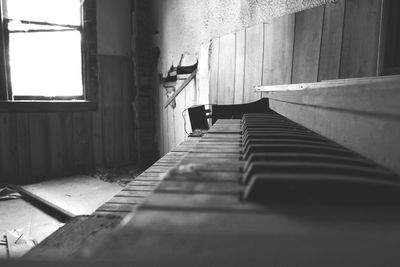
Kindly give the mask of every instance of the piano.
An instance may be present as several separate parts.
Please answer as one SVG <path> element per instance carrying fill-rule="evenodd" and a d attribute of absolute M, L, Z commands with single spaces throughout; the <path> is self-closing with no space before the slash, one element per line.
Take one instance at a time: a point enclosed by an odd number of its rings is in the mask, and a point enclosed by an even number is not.
<path fill-rule="evenodd" d="M 53 265 L 84 266 L 88 264 L 100 266 L 205 266 L 400 266 L 400 181 L 397 175 L 357 153 L 289 119 L 270 108 L 271 99 L 280 99 L 279 95 L 270 94 L 271 98 L 265 98 L 253 104 L 220 106 L 213 105 L 212 127 L 201 137 L 190 137 L 159 160 L 86 219 L 78 218 L 67 225 L 64 233 L 51 236 L 26 255 L 22 263 L 32 267 L 32 260 L 42 259 L 41 266 Z M 362 100 L 355 109 L 367 103 L 377 109 L 371 99 L 381 100 L 380 95 L 394 95 L 398 90 L 398 78 L 384 78 L 387 89 L 381 88 L 381 79 L 327 82 L 324 86 L 338 87 L 346 103 L 351 104 L 346 94 L 356 94 Z M 89 241 L 68 251 L 59 249 L 70 232 L 84 240 L 89 236 Z M 330 109 L 335 110 L 342 108 L 343 102 L 331 97 L 332 88 L 327 88 L 326 93 Z M 200 118 L 200 125 L 206 125 L 207 116 L 204 108 L 196 108 L 194 114 Z M 369 92 L 376 87 L 376 97 L 357 93 L 360 82 Z M 99 238 L 91 239 L 92 233 L 101 232 L 101 227 L 111 225 L 112 229 Z M 397 111 L 396 98 L 384 107 L 385 111 Z M 291 99 L 305 99 L 300 95 L 290 93 Z M 16 262 L 7 262 L 10 266 L 19 266 L 21 260 Z M 87 221 L 93 221 L 97 228 L 88 227 Z M 314 84 L 306 84 L 299 87 L 311 88 Z M 325 94 L 314 92 L 318 97 Z"/>
<path fill-rule="evenodd" d="M 400 262 L 400 211 L 399 207 L 400 193 L 399 178 L 391 172 L 356 153 L 304 127 L 267 108 L 263 113 L 244 113 L 241 119 L 220 119 L 200 138 L 193 139 L 190 146 L 177 164 L 164 175 L 155 189 L 137 209 L 134 216 L 125 219 L 121 228 L 100 242 L 91 246 L 83 255 L 85 259 L 103 262 L 121 262 L 139 266 L 374 266 L 397 266 Z"/>

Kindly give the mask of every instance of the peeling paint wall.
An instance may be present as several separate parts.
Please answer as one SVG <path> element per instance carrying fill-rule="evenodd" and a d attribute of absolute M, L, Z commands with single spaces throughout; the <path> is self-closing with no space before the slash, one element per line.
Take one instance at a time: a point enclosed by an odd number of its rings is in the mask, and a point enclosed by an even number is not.
<path fill-rule="evenodd" d="M 156 42 L 161 49 L 161 64 L 160 69 L 165 70 L 170 63 L 178 61 L 181 54 L 186 53 L 194 54 L 199 52 L 201 44 L 206 44 L 210 39 L 243 29 L 247 27 L 267 21 L 274 17 L 276 17 L 335 1 L 333 0 L 231 0 L 153 0 L 154 12 L 154 19 L 156 22 L 156 30 L 160 34 L 156 38 Z"/>

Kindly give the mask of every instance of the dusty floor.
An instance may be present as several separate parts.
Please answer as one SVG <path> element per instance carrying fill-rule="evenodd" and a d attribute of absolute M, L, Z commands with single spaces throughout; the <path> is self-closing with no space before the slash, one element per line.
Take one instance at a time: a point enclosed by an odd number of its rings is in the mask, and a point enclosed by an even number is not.
<path fill-rule="evenodd" d="M 22 199 L 14 199 L 12 200 L 8 200 L 0 201 L 0 242 L 3 238 L 3 234 L 14 229 L 21 229 L 25 236 L 35 239 L 36 242 L 39 243 L 59 228 L 64 225 L 65 217 L 61 217 L 58 213 L 51 212 L 41 204 L 40 204 Z M 97 169 L 95 172 L 85 175 L 98 179 L 115 185 L 117 184 L 122 188 L 142 172 L 138 168 L 129 166 L 124 168 L 106 169 Z M 8 257 L 7 247 L 0 243 L 0 258 Z"/>
<path fill-rule="evenodd" d="M 8 231 L 15 229 L 21 229 L 24 234 L 24 236 L 33 238 L 39 243 L 44 239 L 63 225 L 62 219 L 57 218 L 34 205 L 23 199 L 13 199 L 13 200 L 0 201 L 0 235 L 1 237 Z M 0 259 L 8 256 L 6 247 L 2 245 L 0 248 Z"/>
<path fill-rule="evenodd" d="M 94 172 L 87 174 L 90 176 L 101 180 L 106 182 L 119 184 L 121 186 L 125 186 L 130 182 L 142 172 L 144 171 L 144 170 L 134 166 L 125 166 L 127 167 L 119 168 L 97 168 Z"/>

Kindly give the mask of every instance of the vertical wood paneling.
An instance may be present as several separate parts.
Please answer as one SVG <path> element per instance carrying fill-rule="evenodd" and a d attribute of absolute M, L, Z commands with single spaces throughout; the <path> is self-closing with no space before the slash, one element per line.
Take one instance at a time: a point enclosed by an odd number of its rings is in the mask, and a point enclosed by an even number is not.
<path fill-rule="evenodd" d="M 101 71 L 101 82 L 102 86 L 101 91 L 102 91 L 103 99 L 107 99 L 107 101 L 104 101 L 102 114 L 103 118 L 103 142 L 104 158 L 106 166 L 110 166 L 114 164 L 114 150 L 115 132 L 112 108 L 113 110 L 114 101 L 112 91 L 113 85 L 112 81 L 107 80 L 116 74 L 110 74 L 117 66 L 112 67 L 107 64 L 102 64 Z"/>
<path fill-rule="evenodd" d="M 18 172 L 18 150 L 17 141 L 18 143 L 17 136 L 17 129 L 16 114 L 14 113 L 9 115 L 9 131 L 10 137 L 9 142 L 10 142 L 9 146 L 11 150 L 10 153 L 10 173 L 11 177 L 13 177 L 17 176 Z"/>
<path fill-rule="evenodd" d="M 8 146 L 8 137 L 9 139 L 8 130 L 8 114 L 1 114 L 0 112 L 0 144 L 1 148 L 0 153 L 0 183 L 4 182 L 4 184 L 7 179 L 8 173 L 8 161 L 9 163 L 8 156 L 9 151 Z"/>
<path fill-rule="evenodd" d="M 170 130 L 170 132 L 174 133 L 172 134 L 173 138 L 171 144 L 170 143 L 171 148 L 173 148 L 177 146 L 177 137 L 176 137 L 178 133 L 176 131 L 177 122 L 176 113 L 173 111 L 176 109 L 172 109 L 171 108 L 170 113 L 172 117 L 172 127 Z"/>
<path fill-rule="evenodd" d="M 246 29 L 245 69 L 244 84 L 244 102 L 250 102 L 259 99 L 262 95 L 259 93 L 255 93 L 253 89 L 254 86 L 262 85 L 263 54 L 263 46 L 264 24 L 259 24 Z"/>
<path fill-rule="evenodd" d="M 74 155 L 74 170 L 87 170 L 92 168 L 92 138 L 91 140 L 92 132 L 92 122 L 91 113 L 87 112 L 74 112 L 73 115 L 73 133 Z"/>
<path fill-rule="evenodd" d="M 167 133 L 168 131 L 168 148 L 167 150 L 169 151 L 175 147 L 175 120 L 172 107 L 170 106 L 165 109 L 165 110 L 167 114 L 168 124 Z"/>
<path fill-rule="evenodd" d="M 100 89 L 98 93 L 98 111 L 92 113 L 92 123 L 93 130 L 92 128 L 93 138 L 93 159 L 95 166 L 103 166 L 104 162 L 103 138 L 103 107 L 104 107 L 103 103 L 105 100 L 103 99 L 102 86 L 100 82 L 99 87 Z M 102 59 L 103 58 L 99 56 L 98 61 L 100 77 L 102 77 L 103 69 L 103 64 L 105 64 Z"/>
<path fill-rule="evenodd" d="M 127 58 L 123 60 L 123 65 L 121 69 L 121 79 L 122 83 L 121 100 L 121 104 L 122 108 L 121 112 L 122 126 L 121 132 L 123 145 L 121 151 L 122 159 L 121 163 L 125 165 L 133 163 L 134 146 L 133 145 L 133 127 L 134 123 L 132 117 L 132 95 L 133 87 L 132 66 L 129 59 Z"/>
<path fill-rule="evenodd" d="M 48 173 L 49 167 L 49 153 L 47 125 L 47 117 L 45 113 L 33 113 L 29 115 L 30 129 L 31 156 L 31 165 L 33 178 L 36 180 L 43 180 Z"/>
<path fill-rule="evenodd" d="M 235 44 L 236 49 L 235 54 L 235 75 L 234 79 L 235 83 L 234 94 L 234 104 L 239 104 L 243 103 L 244 84 L 245 62 L 245 47 L 246 41 L 245 30 L 241 30 L 236 33 Z"/>
<path fill-rule="evenodd" d="M 168 128 L 169 130 L 169 122 L 170 124 L 168 117 L 168 109 L 164 109 L 164 104 L 167 99 L 164 89 L 163 88 L 161 93 L 162 97 L 162 103 L 163 103 L 161 107 L 162 119 L 164 123 L 163 122 L 163 127 L 162 134 L 164 138 L 164 151 L 166 154 L 169 150 L 169 136 L 170 134 Z"/>
<path fill-rule="evenodd" d="M 183 141 L 184 141 L 185 136 L 183 127 L 184 123 L 182 115 L 182 111 L 185 109 L 185 105 L 186 99 L 185 100 L 186 95 L 186 91 L 188 87 L 182 91 L 175 99 L 176 101 L 176 105 L 175 109 L 173 109 L 175 121 L 174 128 L 175 126 L 174 132 L 175 130 L 175 144 L 179 144 Z M 182 83 L 182 80 L 180 80 L 177 84 L 178 88 Z"/>
<path fill-rule="evenodd" d="M 340 78 L 347 78 L 371 76 L 376 75 L 377 67 L 378 49 L 379 37 L 381 0 L 346 0 L 346 6 L 343 39 L 340 73 Z"/>
<path fill-rule="evenodd" d="M 388 66 L 393 65 L 389 63 L 396 59 L 396 55 L 398 55 L 397 50 L 400 44 L 400 36 L 394 33 L 399 27 L 392 27 L 400 24 L 400 19 L 398 15 L 398 11 L 400 10 L 400 2 L 395 0 L 382 0 L 381 10 L 381 14 L 380 29 L 378 46 L 377 65 L 377 75 L 382 75 L 389 74 L 385 70 L 385 65 Z M 389 45 L 387 48 L 387 44 Z"/>
<path fill-rule="evenodd" d="M 84 133 L 91 132 L 94 137 L 92 141 L 93 151 L 94 155 L 92 155 L 96 166 L 103 161 L 106 166 L 118 166 L 125 165 L 132 162 L 134 156 L 133 139 L 133 124 L 132 95 L 133 82 L 131 76 L 132 71 L 129 58 L 124 57 L 106 56 L 99 56 L 100 69 L 100 107 L 98 114 L 94 114 L 93 119 L 89 116 L 86 118 L 92 121 L 93 129 L 85 129 Z M 92 162 L 88 162 L 89 166 L 93 165 Z"/>
<path fill-rule="evenodd" d="M 17 149 L 17 141 L 16 137 L 17 133 L 16 120 L 15 114 L 0 114 L 0 143 L 1 147 L 0 154 L 0 181 L 5 181 L 12 177 L 16 176 L 17 172 L 17 162 L 18 158 Z"/>
<path fill-rule="evenodd" d="M 196 81 L 194 80 L 191 82 L 190 82 L 185 90 L 185 102 L 186 108 L 188 108 L 192 106 L 197 104 L 197 101 L 195 93 L 196 87 Z M 188 132 L 191 132 L 191 125 L 189 119 L 187 115 L 186 124 L 186 128 Z"/>
<path fill-rule="evenodd" d="M 294 15 L 288 15 L 272 20 L 270 24 L 265 24 L 264 31 L 264 47 L 263 80 L 262 84 L 265 85 L 286 84 L 290 83 L 291 77 L 293 53 L 294 29 L 295 22 Z"/>
<path fill-rule="evenodd" d="M 9 114 L 9 131 L 10 137 L 9 142 L 10 142 L 9 146 L 11 150 L 10 153 L 10 173 L 11 177 L 13 177 L 17 176 L 18 172 L 18 150 L 17 141 L 18 143 L 17 136 L 17 128 L 16 115 L 14 112 L 13 114 Z"/>
<path fill-rule="evenodd" d="M 342 44 L 343 26 L 344 20 L 345 4 L 345 0 L 340 0 L 334 3 L 328 4 L 325 7 L 323 27 L 321 47 L 319 67 L 318 81 L 324 80 L 335 79 L 339 78 L 340 61 Z"/>
<path fill-rule="evenodd" d="M 219 62 L 219 55 L 220 51 L 219 38 L 216 38 L 212 40 L 211 45 L 210 54 L 211 52 L 210 59 L 210 104 L 218 104 L 218 82 Z"/>
<path fill-rule="evenodd" d="M 158 137 L 159 147 L 159 157 L 163 157 L 161 156 L 165 155 L 164 144 L 164 139 L 165 135 L 164 128 L 164 122 L 165 124 L 163 113 L 163 89 L 160 84 L 157 91 L 156 89 L 156 95 L 158 99 L 158 106 L 157 104 L 158 110 L 158 129 L 156 129 Z"/>
<path fill-rule="evenodd" d="M 210 101 L 210 91 L 209 86 L 210 88 L 209 75 L 209 55 L 210 43 L 205 43 L 207 44 L 202 44 L 200 49 L 198 61 L 198 71 L 196 76 L 197 92 L 198 90 L 197 99 L 197 103 L 200 104 L 208 104 Z"/>
<path fill-rule="evenodd" d="M 324 6 L 319 7 L 296 13 L 295 18 L 295 41 L 293 59 L 292 83 L 313 82 L 317 81 L 318 77 L 318 68 L 321 42 Z"/>
<path fill-rule="evenodd" d="M 233 104 L 234 100 L 235 74 L 235 51 L 236 41 L 235 34 L 230 34 L 220 38 L 220 46 L 224 49 L 220 49 L 219 58 L 219 65 L 221 66 L 218 70 L 218 104 Z"/>
<path fill-rule="evenodd" d="M 122 117 L 122 105 L 123 107 L 122 93 L 124 84 L 123 80 L 124 58 L 122 57 L 118 57 L 118 61 L 116 65 L 118 66 L 118 73 L 116 77 L 117 80 L 112 89 L 112 95 L 113 93 L 112 99 L 113 103 L 112 104 L 112 110 L 111 110 L 114 123 L 114 139 L 115 137 L 113 149 L 114 157 L 113 166 L 119 166 L 123 165 L 123 153 L 122 155 L 123 147 L 123 137 L 122 130 L 123 132 L 122 122 L 123 124 Z"/>
<path fill-rule="evenodd" d="M 30 178 L 31 174 L 31 150 L 30 139 L 29 114 L 25 113 L 16 114 L 17 126 L 17 138 L 18 160 L 18 182 L 23 183 L 29 183 Z"/>
<path fill-rule="evenodd" d="M 156 125 L 155 131 L 156 129 L 156 134 L 155 136 L 158 149 L 158 157 L 162 157 L 163 153 L 163 148 L 162 150 L 163 142 L 161 134 L 162 128 L 161 123 L 162 125 L 161 112 L 161 102 L 159 88 L 158 86 L 154 92 L 155 98 L 156 111 L 155 115 Z"/>
<path fill-rule="evenodd" d="M 74 147 L 73 131 L 74 133 L 73 124 L 73 113 L 69 112 L 65 113 L 61 113 L 60 116 L 62 122 L 60 123 L 63 125 L 64 129 L 63 135 L 64 155 L 63 154 L 64 170 L 67 172 L 73 172 L 75 166 L 74 165 Z"/>
<path fill-rule="evenodd" d="M 63 157 L 64 153 L 64 144 L 65 140 L 64 138 L 66 129 L 62 119 L 62 113 L 56 113 L 55 112 L 47 114 L 48 126 L 48 138 L 50 158 L 50 175 L 60 175 L 64 171 L 64 161 Z"/>
<path fill-rule="evenodd" d="M 104 160 L 103 147 L 103 143 L 102 118 L 101 113 L 100 111 L 98 112 L 92 112 L 92 121 L 93 125 L 92 129 L 93 137 L 93 157 L 94 165 L 97 166 L 103 166 L 104 163 L 103 158 Z M 102 107 L 99 107 L 100 110 Z M 100 102 L 99 105 L 101 105 Z"/>
<path fill-rule="evenodd" d="M 118 105 L 119 107 L 121 85 L 120 74 L 121 67 L 119 57 L 101 56 L 101 62 L 100 68 L 101 74 L 101 78 L 100 82 L 102 86 L 101 88 L 103 101 L 103 144 L 105 164 L 108 166 L 113 166 L 117 163 L 116 156 L 116 147 L 121 148 L 120 143 L 118 130 L 121 123 L 121 117 L 117 117 L 120 115 Z"/>

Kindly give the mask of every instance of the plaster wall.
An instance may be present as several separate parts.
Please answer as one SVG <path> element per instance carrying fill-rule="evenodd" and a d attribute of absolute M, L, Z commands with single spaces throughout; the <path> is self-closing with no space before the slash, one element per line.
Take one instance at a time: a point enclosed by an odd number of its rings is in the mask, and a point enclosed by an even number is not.
<path fill-rule="evenodd" d="M 199 53 L 201 46 L 207 45 L 212 38 L 220 36 L 243 29 L 250 26 L 264 22 L 268 22 L 272 18 L 310 8 L 330 2 L 335 0 L 224 0 L 153 0 L 155 27 L 155 32 L 158 33 L 155 37 L 155 42 L 161 50 L 160 71 L 164 73 L 170 64 L 178 62 L 181 54 L 195 54 Z"/>

